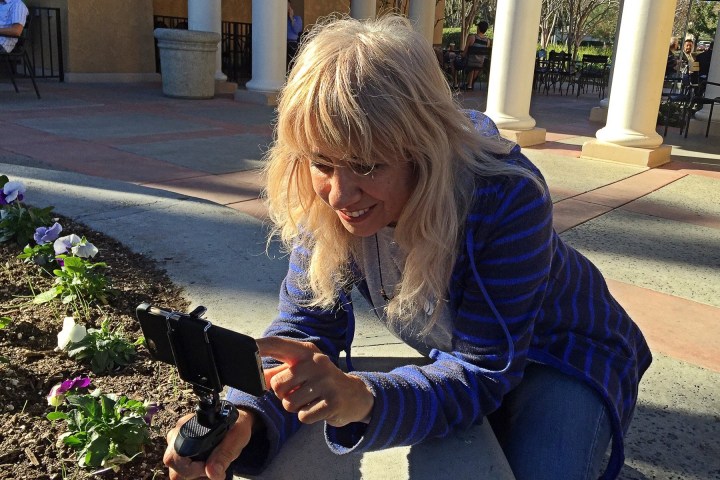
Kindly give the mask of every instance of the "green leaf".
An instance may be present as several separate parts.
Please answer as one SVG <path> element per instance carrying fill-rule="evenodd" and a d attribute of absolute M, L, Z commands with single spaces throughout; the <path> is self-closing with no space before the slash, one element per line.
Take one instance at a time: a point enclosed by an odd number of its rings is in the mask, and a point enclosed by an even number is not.
<path fill-rule="evenodd" d="M 110 448 L 110 439 L 106 437 L 96 434 L 95 433 L 84 451 L 84 455 L 82 451 L 81 453 L 82 457 L 79 465 L 84 466 L 99 467 L 108 455 Z"/>
<path fill-rule="evenodd" d="M 46 303 L 53 300 L 61 293 L 62 289 L 56 286 L 46 291 L 41 293 L 34 297 L 33 302 L 35 304 L 39 304 Z"/>
<path fill-rule="evenodd" d="M 47 414 L 46 418 L 51 421 L 64 420 L 66 420 L 68 417 L 65 413 L 57 411 L 55 411 Z"/>

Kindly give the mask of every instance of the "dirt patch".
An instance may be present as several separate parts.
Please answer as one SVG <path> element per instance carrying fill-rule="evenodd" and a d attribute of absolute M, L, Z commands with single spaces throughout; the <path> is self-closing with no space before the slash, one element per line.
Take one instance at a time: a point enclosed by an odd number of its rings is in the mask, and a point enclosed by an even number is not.
<path fill-rule="evenodd" d="M 54 352 L 64 316 L 73 314 L 57 302 L 43 305 L 31 304 L 33 295 L 50 288 L 52 279 L 32 265 L 28 265 L 15 258 L 21 250 L 15 245 L 2 244 L 0 250 L 0 315 L 12 317 L 12 323 L 0 333 L 0 355 L 7 357 L 10 363 L 0 364 L 0 479 L 75 479 L 96 478 L 119 479 L 167 479 L 167 472 L 162 463 L 166 432 L 174 425 L 181 413 L 191 412 L 195 397 L 187 384 L 183 383 L 171 367 L 152 361 L 143 346 L 139 348 L 139 355 L 132 364 L 110 375 L 94 376 L 88 367 L 68 358 L 64 352 Z M 46 396 L 52 386 L 61 381 L 80 375 L 90 375 L 94 385 L 106 393 L 122 394 L 134 399 L 160 402 L 164 407 L 153 419 L 152 445 L 130 463 L 122 466 L 119 472 L 108 471 L 96 476 L 91 476 L 91 470 L 78 469 L 73 450 L 57 442 L 58 436 L 65 431 L 64 422 L 52 423 L 44 417 L 54 408 L 47 404 Z M 107 262 L 106 274 L 119 293 L 105 306 L 92 308 L 89 321 L 83 322 L 87 328 L 98 328 L 105 317 L 110 319 L 112 328 L 121 327 L 133 342 L 141 333 L 134 313 L 136 306 L 143 302 L 185 311 L 188 305 L 179 288 L 173 285 L 161 267 L 152 261 L 131 251 L 115 240 L 61 216 L 59 220 L 65 234 L 83 235 L 100 249 L 94 261 Z"/>

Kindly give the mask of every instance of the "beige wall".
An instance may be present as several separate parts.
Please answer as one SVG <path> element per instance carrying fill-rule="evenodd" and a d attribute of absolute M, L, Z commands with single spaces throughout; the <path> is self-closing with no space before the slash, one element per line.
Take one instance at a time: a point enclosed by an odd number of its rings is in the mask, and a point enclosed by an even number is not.
<path fill-rule="evenodd" d="M 27 6 L 51 7 L 60 9 L 66 79 L 70 81 L 96 75 L 98 80 L 123 80 L 123 76 L 128 80 L 141 80 L 155 72 L 154 40 L 153 35 L 153 15 L 161 15 L 187 17 L 187 0 L 117 0 L 26 0 Z M 296 13 L 302 17 L 306 28 L 317 22 L 317 18 L 336 12 L 349 14 L 350 0 L 292 0 Z M 222 18 L 226 21 L 251 22 L 251 10 L 252 0 L 222 0 Z M 435 34 L 435 44 L 441 43 L 442 22 L 437 22 Z M 442 0 L 437 7 L 436 18 L 442 18 Z"/>
<path fill-rule="evenodd" d="M 82 74 L 117 74 L 117 80 L 122 80 L 124 75 L 129 79 L 139 79 L 146 74 L 154 74 L 155 68 L 152 5 L 145 0 L 126 0 L 115 2 L 103 0 L 28 0 L 27 5 L 32 6 L 60 8 L 64 50 L 66 79 L 72 81 L 73 75 Z"/>

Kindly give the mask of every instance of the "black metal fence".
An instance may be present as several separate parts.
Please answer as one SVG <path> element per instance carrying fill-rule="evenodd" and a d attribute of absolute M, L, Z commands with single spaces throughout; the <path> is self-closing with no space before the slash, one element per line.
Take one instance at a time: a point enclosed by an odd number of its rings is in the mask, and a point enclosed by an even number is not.
<path fill-rule="evenodd" d="M 35 7 L 29 7 L 28 28 L 30 35 L 30 40 L 28 44 L 29 54 L 35 69 L 35 77 L 40 78 L 58 78 L 60 82 L 64 82 L 64 67 L 62 33 L 59 8 Z"/>
<path fill-rule="evenodd" d="M 221 27 L 221 41 L 220 45 L 221 51 L 222 71 L 227 76 L 229 81 L 235 82 L 251 78 L 252 59 L 251 54 L 252 24 L 248 23 L 223 21 Z M 154 16 L 154 22 L 155 28 L 167 28 L 188 29 L 188 19 L 184 17 Z M 160 73 L 160 65 L 159 54 L 156 40 L 155 44 L 156 60 L 156 71 Z"/>

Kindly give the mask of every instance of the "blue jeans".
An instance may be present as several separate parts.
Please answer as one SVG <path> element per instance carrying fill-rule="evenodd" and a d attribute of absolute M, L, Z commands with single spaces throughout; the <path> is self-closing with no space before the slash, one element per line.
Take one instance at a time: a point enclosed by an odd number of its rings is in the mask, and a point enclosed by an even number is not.
<path fill-rule="evenodd" d="M 585 383 L 553 368 L 538 364 L 530 363 L 527 368 L 523 379 L 519 386 L 505 396 L 501 408 L 487 417 L 491 425 L 517 480 L 563 479 L 574 480 L 597 479 L 605 469 L 604 456 L 610 441 L 612 432 L 609 416 L 604 403 L 599 394 Z"/>

